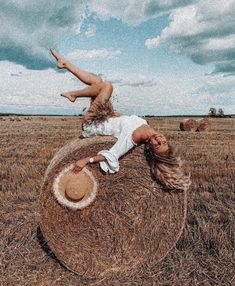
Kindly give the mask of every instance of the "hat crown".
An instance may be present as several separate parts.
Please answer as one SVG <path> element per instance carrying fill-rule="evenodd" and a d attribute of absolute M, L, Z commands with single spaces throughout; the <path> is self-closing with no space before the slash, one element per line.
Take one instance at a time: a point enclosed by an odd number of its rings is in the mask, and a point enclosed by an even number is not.
<path fill-rule="evenodd" d="M 85 195 L 87 192 L 87 190 L 88 186 L 86 181 L 84 179 L 81 183 L 81 180 L 77 178 L 75 178 L 73 179 L 71 181 L 71 179 L 67 181 L 65 188 L 65 193 L 66 195 L 69 199 L 77 201 L 82 199 Z"/>

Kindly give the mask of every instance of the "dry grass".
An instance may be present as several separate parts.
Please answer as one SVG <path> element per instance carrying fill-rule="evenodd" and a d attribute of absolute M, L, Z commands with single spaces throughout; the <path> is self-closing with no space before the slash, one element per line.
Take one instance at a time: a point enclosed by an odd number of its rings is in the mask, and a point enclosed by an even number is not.
<path fill-rule="evenodd" d="M 151 125 L 166 134 L 170 141 L 180 148 L 188 170 L 191 170 L 193 183 L 189 192 L 187 217 L 185 228 L 181 237 L 175 247 L 165 259 L 144 272 L 137 273 L 135 278 L 129 280 L 122 277 L 115 277 L 99 279 L 87 279 L 82 276 L 78 276 L 65 269 L 55 258 L 46 244 L 38 227 L 38 201 L 41 183 L 46 168 L 54 153 L 69 141 L 79 137 L 80 131 L 80 118 L 66 117 L 67 121 L 61 121 L 59 117 L 48 117 L 45 122 L 34 116 L 33 120 L 23 120 L 19 122 L 2 121 L 0 127 L 1 136 L 0 147 L 0 238 L 0 250 L 1 254 L 0 263 L 0 285 L 75 285 L 126 285 L 130 286 L 139 285 L 183 285 L 211 285 L 226 286 L 235 284 L 235 263 L 234 259 L 235 235 L 235 214 L 234 205 L 235 201 L 234 182 L 235 172 L 233 163 L 235 159 L 234 132 L 234 119 L 212 119 L 212 131 L 207 133 L 188 133 L 178 131 L 180 119 L 176 118 L 165 119 L 147 118 Z"/>

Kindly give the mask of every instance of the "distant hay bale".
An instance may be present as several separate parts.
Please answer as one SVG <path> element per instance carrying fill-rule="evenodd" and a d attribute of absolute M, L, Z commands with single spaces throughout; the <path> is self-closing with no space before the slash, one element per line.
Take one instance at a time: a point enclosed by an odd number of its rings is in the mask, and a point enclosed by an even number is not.
<path fill-rule="evenodd" d="M 208 118 L 204 118 L 199 120 L 198 121 L 198 126 L 197 131 L 202 132 L 207 132 L 211 130 L 211 122 Z"/>
<path fill-rule="evenodd" d="M 13 117 L 8 118 L 11 120 L 9 121 L 15 121 L 15 118 Z"/>
<path fill-rule="evenodd" d="M 101 172 L 98 164 L 92 164 L 87 167 L 92 173 L 98 184 L 98 191 L 95 201 L 89 206 L 82 210 L 73 211 L 59 204 L 53 195 L 52 188 L 54 180 L 64 167 L 78 159 L 92 155 L 103 149 L 108 149 L 114 144 L 115 140 L 107 136 L 75 140 L 66 145 L 57 152 L 47 168 L 43 181 L 39 204 L 40 226 L 45 239 L 49 246 L 61 263 L 71 271 L 86 278 L 118 277 L 131 279 L 148 268 L 149 269 L 166 256 L 175 245 L 181 235 L 185 222 L 187 206 L 187 192 L 165 192 L 160 189 L 155 189 L 156 183 L 150 175 L 150 169 L 146 162 L 143 146 L 138 146 L 120 160 L 120 169 L 118 173 L 108 175 Z"/>
<path fill-rule="evenodd" d="M 180 122 L 180 130 L 182 131 L 195 132 L 197 130 L 198 126 L 198 122 L 194 119 L 184 119 L 184 120 Z"/>
<path fill-rule="evenodd" d="M 20 121 L 22 120 L 18 117 L 16 117 L 15 119 L 16 121 Z"/>

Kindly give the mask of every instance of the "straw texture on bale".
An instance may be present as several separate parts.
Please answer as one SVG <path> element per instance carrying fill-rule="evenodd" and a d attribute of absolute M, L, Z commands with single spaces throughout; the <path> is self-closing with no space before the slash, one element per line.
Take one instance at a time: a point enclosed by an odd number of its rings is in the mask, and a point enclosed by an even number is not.
<path fill-rule="evenodd" d="M 211 130 L 211 123 L 209 119 L 208 118 L 205 118 L 198 120 L 198 126 L 197 131 L 202 132 L 207 132 Z"/>
<path fill-rule="evenodd" d="M 180 122 L 180 130 L 183 131 L 193 132 L 197 130 L 198 126 L 198 122 L 194 119 L 184 119 L 184 120 Z"/>
<path fill-rule="evenodd" d="M 105 174 L 100 171 L 98 164 L 93 164 L 88 166 L 98 183 L 97 197 L 93 203 L 83 210 L 73 211 L 60 205 L 53 196 L 52 187 L 54 179 L 64 166 L 80 158 L 94 155 L 102 149 L 108 149 L 114 144 L 115 140 L 107 136 L 75 140 L 64 146 L 54 157 L 47 168 L 43 182 L 39 205 L 40 225 L 44 237 L 52 251 L 65 267 L 74 272 L 88 278 L 116 277 L 121 279 L 125 277 L 132 278 L 151 269 L 158 262 L 164 258 L 175 245 L 181 235 L 185 222 L 187 206 L 187 192 L 176 192 L 168 193 L 156 188 L 156 184 L 150 174 L 150 169 L 146 162 L 144 154 L 144 146 L 139 146 L 132 150 L 120 160 L 120 171 L 115 174 Z"/>

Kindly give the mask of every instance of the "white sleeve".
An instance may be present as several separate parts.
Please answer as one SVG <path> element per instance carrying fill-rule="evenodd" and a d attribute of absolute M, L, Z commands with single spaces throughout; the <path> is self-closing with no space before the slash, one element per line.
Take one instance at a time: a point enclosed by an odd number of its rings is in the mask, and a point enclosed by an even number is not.
<path fill-rule="evenodd" d="M 110 150 L 103 150 L 98 153 L 98 154 L 103 156 L 107 159 L 104 161 L 100 162 L 100 166 L 103 171 L 111 173 L 114 173 L 119 171 L 119 163 L 118 159 L 127 152 L 134 147 L 134 145 L 132 141 L 132 134 L 127 134 L 129 135 L 124 135 L 120 137 L 116 143 L 114 144 Z"/>
<path fill-rule="evenodd" d="M 104 156 L 106 159 L 106 161 L 103 161 L 99 163 L 102 170 L 106 172 L 113 173 L 118 172 L 119 170 L 119 164 L 118 159 L 115 154 L 113 154 L 108 150 L 103 150 L 98 153 L 98 154 Z"/>

